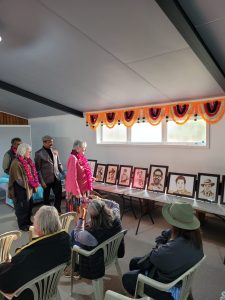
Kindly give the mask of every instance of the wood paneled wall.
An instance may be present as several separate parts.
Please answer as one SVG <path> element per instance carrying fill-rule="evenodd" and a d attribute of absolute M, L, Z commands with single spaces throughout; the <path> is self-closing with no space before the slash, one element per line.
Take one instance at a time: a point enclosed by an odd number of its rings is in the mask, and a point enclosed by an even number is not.
<path fill-rule="evenodd" d="M 6 113 L 0 112 L 0 124 L 3 125 L 28 125 L 28 120 L 23 118 L 22 118 L 12 115 Z"/>

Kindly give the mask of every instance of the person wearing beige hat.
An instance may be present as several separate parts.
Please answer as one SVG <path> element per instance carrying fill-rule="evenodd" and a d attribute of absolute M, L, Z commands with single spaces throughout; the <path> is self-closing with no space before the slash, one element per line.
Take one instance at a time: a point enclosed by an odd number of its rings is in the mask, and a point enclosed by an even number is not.
<path fill-rule="evenodd" d="M 173 281 L 198 262 L 204 256 L 200 231 L 200 223 L 194 214 L 194 211 L 192 207 L 189 203 L 174 203 L 170 204 L 165 204 L 162 210 L 162 214 L 165 219 L 172 227 L 168 230 L 164 230 L 161 235 L 155 239 L 156 244 L 150 252 L 143 257 L 135 257 L 130 260 L 130 271 L 124 274 L 122 280 L 124 288 L 131 294 L 134 295 L 138 274 L 141 273 L 163 283 L 168 283 Z M 145 294 L 157 300 L 170 300 L 179 299 L 180 286 L 175 287 L 166 292 L 160 291 L 149 286 L 145 286 Z"/>

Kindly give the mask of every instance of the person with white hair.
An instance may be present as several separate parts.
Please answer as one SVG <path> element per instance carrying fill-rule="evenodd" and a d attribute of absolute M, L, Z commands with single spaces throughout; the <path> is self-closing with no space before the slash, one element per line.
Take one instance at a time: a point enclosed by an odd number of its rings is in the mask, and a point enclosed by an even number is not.
<path fill-rule="evenodd" d="M 12 199 L 14 203 L 15 213 L 17 218 L 19 229 L 25 231 L 29 231 L 29 226 L 33 224 L 30 219 L 31 218 L 33 201 L 32 198 L 33 192 L 36 192 L 38 187 L 39 183 L 38 177 L 35 165 L 30 156 L 32 151 L 30 144 L 23 143 L 18 146 L 16 154 L 16 159 L 14 159 L 11 165 L 9 173 L 8 196 Z"/>
<path fill-rule="evenodd" d="M 16 255 L 12 257 L 11 261 L 0 264 L 0 289 L 5 293 L 12 293 L 29 281 L 46 272 L 60 265 L 69 261 L 71 256 L 70 237 L 62 228 L 57 209 L 55 207 L 47 206 L 42 206 L 36 213 L 34 217 L 34 232 L 38 236 L 29 243 L 16 251 Z M 33 300 L 31 291 L 27 289 L 16 299 L 21 300 Z"/>
<path fill-rule="evenodd" d="M 87 197 L 89 193 L 93 190 L 93 175 L 89 164 L 87 159 L 84 154 L 87 146 L 87 142 L 76 140 L 73 145 L 73 149 L 68 159 L 67 164 L 67 174 L 65 182 L 65 186 L 67 202 L 67 210 L 70 211 L 76 210 L 80 205 L 80 197 Z"/>
<path fill-rule="evenodd" d="M 71 239 L 72 245 L 78 245 L 86 250 L 91 250 L 103 242 L 116 234 L 122 230 L 122 223 L 121 225 L 119 206 L 116 202 L 106 199 L 93 199 L 91 202 L 83 204 L 81 210 L 79 214 L 79 219 L 77 223 L 76 228 L 72 231 L 71 235 Z M 76 265 L 75 272 L 79 271 L 80 276 L 84 278 L 91 279 L 96 279 L 104 276 L 105 269 L 103 255 L 101 251 L 97 251 L 93 256 L 89 257 L 79 256 L 79 265 L 80 266 Z M 118 252 L 118 257 L 120 258 L 124 256 L 125 249 L 124 244 L 124 240 L 122 240 Z M 91 219 L 86 221 L 86 211 Z M 74 275 L 76 276 L 76 272 Z"/>
<path fill-rule="evenodd" d="M 38 173 L 39 179 L 43 189 L 43 199 L 45 205 L 51 205 L 50 200 L 50 192 L 52 188 L 54 195 L 54 205 L 60 214 L 61 212 L 62 186 L 61 182 L 61 178 L 64 174 L 63 168 L 59 158 L 59 154 L 57 150 L 53 148 L 54 141 L 52 137 L 48 135 L 42 136 L 43 147 L 35 153 L 35 162 Z"/>

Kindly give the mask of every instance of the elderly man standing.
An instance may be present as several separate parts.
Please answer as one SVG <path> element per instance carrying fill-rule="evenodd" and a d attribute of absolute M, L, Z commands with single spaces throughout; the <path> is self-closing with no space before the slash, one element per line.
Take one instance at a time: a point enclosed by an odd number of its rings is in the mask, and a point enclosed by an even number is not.
<path fill-rule="evenodd" d="M 2 165 L 3 169 L 6 174 L 9 174 L 9 170 L 12 162 L 13 160 L 16 156 L 16 152 L 18 147 L 22 142 L 22 140 L 18 137 L 16 137 L 11 140 L 11 148 L 6 152 L 4 156 Z"/>
<path fill-rule="evenodd" d="M 35 162 L 40 182 L 44 190 L 43 196 L 45 205 L 50 205 L 50 190 L 52 189 L 55 197 L 54 201 L 54 205 L 60 214 L 61 212 L 61 207 L 62 189 L 60 172 L 64 176 L 63 168 L 59 158 L 58 151 L 55 149 L 53 149 L 53 138 L 47 135 L 42 138 L 43 143 L 43 147 L 35 153 Z"/>

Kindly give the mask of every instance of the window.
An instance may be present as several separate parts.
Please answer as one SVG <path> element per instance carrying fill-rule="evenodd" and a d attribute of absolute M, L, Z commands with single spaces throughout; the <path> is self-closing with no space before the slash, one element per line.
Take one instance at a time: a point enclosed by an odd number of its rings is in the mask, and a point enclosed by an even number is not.
<path fill-rule="evenodd" d="M 168 120 L 167 123 L 164 119 L 158 126 L 153 126 L 147 122 L 143 123 L 136 123 L 130 128 L 125 127 L 123 124 L 117 125 L 111 129 L 108 128 L 104 125 L 98 127 L 97 132 L 97 144 L 128 144 L 133 145 L 137 144 L 158 145 L 163 145 L 190 146 L 197 147 L 195 146 L 206 147 L 208 144 L 208 131 L 209 126 L 204 120 L 200 118 L 196 121 L 192 119 L 188 120 L 185 124 L 181 125 L 176 124 L 173 120 Z"/>
<path fill-rule="evenodd" d="M 137 123 L 133 125 L 131 129 L 131 142 L 138 143 L 144 142 L 148 142 L 152 143 L 156 142 L 158 143 L 162 141 L 162 126 L 161 122 L 158 126 L 152 126 L 151 124 L 147 123 Z"/>
<path fill-rule="evenodd" d="M 177 125 L 174 121 L 168 121 L 167 124 L 167 143 L 183 144 L 187 144 L 206 145 L 207 133 L 207 126 L 206 122 L 202 119 L 198 119 L 197 121 L 192 120 L 188 120 L 185 124 L 181 125 Z"/>

